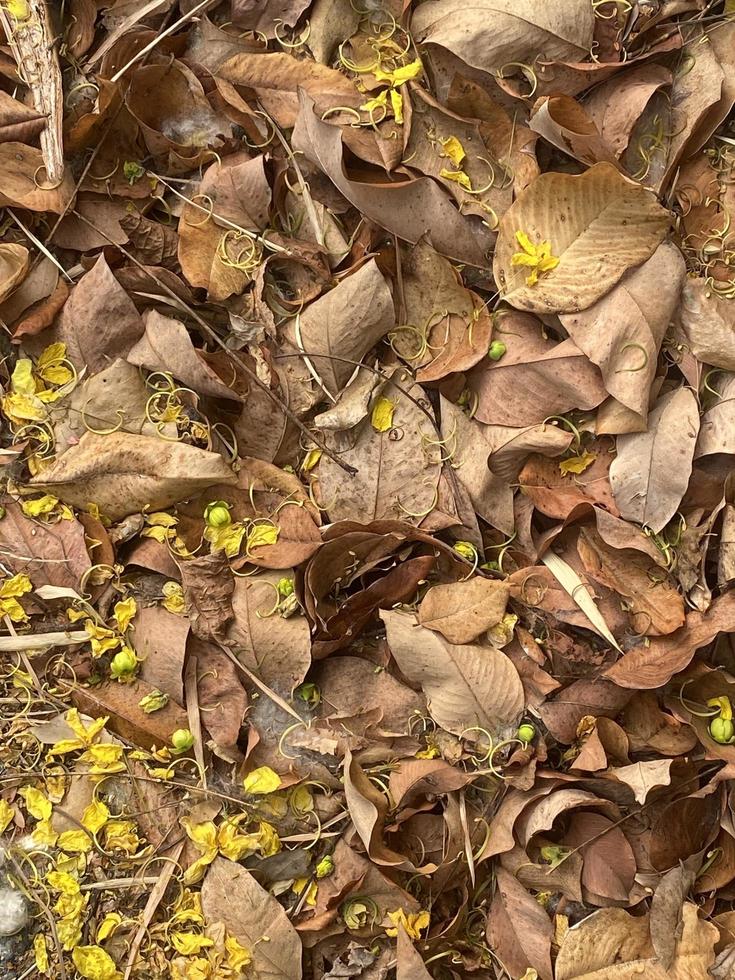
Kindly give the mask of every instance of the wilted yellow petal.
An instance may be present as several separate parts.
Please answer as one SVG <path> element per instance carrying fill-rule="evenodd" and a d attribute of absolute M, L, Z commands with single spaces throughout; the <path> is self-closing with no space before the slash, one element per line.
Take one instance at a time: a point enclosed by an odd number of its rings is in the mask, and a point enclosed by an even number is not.
<path fill-rule="evenodd" d="M 440 171 L 439 176 L 456 183 L 466 190 L 473 190 L 469 176 L 461 170 L 454 171 L 443 168 Z"/>
<path fill-rule="evenodd" d="M 95 800 L 86 807 L 82 815 L 81 822 L 86 829 L 95 834 L 106 824 L 110 816 L 110 812 L 107 806 L 101 800 Z"/>
<path fill-rule="evenodd" d="M 430 913 L 424 910 L 414 913 L 410 913 L 407 915 L 403 909 L 399 909 L 388 912 L 388 916 L 394 924 L 394 928 L 386 928 L 386 934 L 390 936 L 396 936 L 398 932 L 398 927 L 402 926 L 411 939 L 416 940 L 421 939 L 421 931 L 429 927 L 430 921 Z"/>
<path fill-rule="evenodd" d="M 48 417 L 48 413 L 43 404 L 35 395 L 31 396 L 11 393 L 2 397 L 2 409 L 6 416 L 17 425 L 29 421 L 43 421 Z"/>
<path fill-rule="evenodd" d="M 239 861 L 258 850 L 260 845 L 260 838 L 258 834 L 246 834 L 240 833 L 236 820 L 226 820 L 219 828 L 217 834 L 217 843 L 220 853 L 232 861 Z"/>
<path fill-rule="evenodd" d="M 388 90 L 386 89 L 381 92 L 378 96 L 371 98 L 366 102 L 359 106 L 360 110 L 370 113 L 374 112 L 376 109 L 381 108 L 387 109 L 387 98 Z"/>
<path fill-rule="evenodd" d="M 85 725 L 82 721 L 78 711 L 75 707 L 67 711 L 64 717 L 66 722 L 78 737 L 86 744 L 90 744 L 100 733 L 109 719 L 109 716 L 105 716 L 92 720 L 89 725 Z"/>
<path fill-rule="evenodd" d="M 322 455 L 322 450 L 318 449 L 310 449 L 307 453 L 301 466 L 301 470 L 305 472 L 311 471 L 318 463 Z"/>
<path fill-rule="evenodd" d="M 185 956 L 198 954 L 204 949 L 213 946 L 213 940 L 204 935 L 187 932 L 175 932 L 170 935 L 171 943 L 176 951 Z"/>
<path fill-rule="evenodd" d="M 316 901 L 318 889 L 318 884 L 314 881 L 309 882 L 309 878 L 299 878 L 294 881 L 291 891 L 300 896 L 306 890 L 304 900 L 306 904 L 312 907 L 316 905 Z"/>
<path fill-rule="evenodd" d="M 225 940 L 225 947 L 227 958 L 227 964 L 229 968 L 235 971 L 241 971 L 246 967 L 252 963 L 252 957 L 250 951 L 243 946 L 234 936 L 227 936 Z"/>
<path fill-rule="evenodd" d="M 395 120 L 398 125 L 403 124 L 404 120 L 403 111 L 403 98 L 401 92 L 395 89 L 390 89 L 390 98 Z"/>
<path fill-rule="evenodd" d="M 116 603 L 114 609 L 114 619 L 120 631 L 125 632 L 136 614 L 137 610 L 137 606 L 135 598 L 131 596 Z"/>
<path fill-rule="evenodd" d="M 277 542 L 280 530 L 277 526 L 270 524 L 259 524 L 252 527 L 248 532 L 246 544 L 246 550 L 248 553 L 256 548 L 268 545 L 272 545 Z"/>
<path fill-rule="evenodd" d="M 117 969 L 114 961 L 107 952 L 100 947 L 95 945 L 89 946 L 80 946 L 72 950 L 72 957 L 75 966 L 80 975 L 87 980 L 118 980 L 122 975 Z"/>
<path fill-rule="evenodd" d="M 374 75 L 377 80 L 389 82 L 392 86 L 397 86 L 417 77 L 422 71 L 422 63 L 419 59 L 389 72 L 379 68 L 375 70 Z"/>
<path fill-rule="evenodd" d="M 41 933 L 37 933 L 34 939 L 33 944 L 35 963 L 37 970 L 43 974 L 47 974 L 49 966 L 49 961 L 45 937 Z"/>
<path fill-rule="evenodd" d="M 33 787 L 23 787 L 19 791 L 24 800 L 26 808 L 29 814 L 37 820 L 49 820 L 52 814 L 52 804 L 42 792 Z"/>
<path fill-rule="evenodd" d="M 42 847 L 46 846 L 51 847 L 55 845 L 58 839 L 58 835 L 52 826 L 50 819 L 39 821 L 33 829 L 31 836 L 35 845 Z"/>
<path fill-rule="evenodd" d="M 109 912 L 104 918 L 97 929 L 96 938 L 98 943 L 103 941 L 111 936 L 122 922 L 122 916 L 116 912 Z"/>
<path fill-rule="evenodd" d="M 438 139 L 443 148 L 442 156 L 449 158 L 455 168 L 459 168 L 466 155 L 465 151 L 459 139 L 453 136 Z"/>
<path fill-rule="evenodd" d="M 26 358 L 21 358 L 16 363 L 11 376 L 11 389 L 13 393 L 17 395 L 34 396 L 36 392 L 36 384 L 33 374 L 33 366 L 31 361 Z"/>
<path fill-rule="evenodd" d="M 137 834 L 137 828 L 132 820 L 109 820 L 104 827 L 104 842 L 107 850 L 121 850 L 129 854 L 134 854 L 139 849 L 141 842 Z"/>
<path fill-rule="evenodd" d="M 81 830 L 69 830 L 60 834 L 58 838 L 58 846 L 63 850 L 70 853 L 87 853 L 92 849 L 93 843 L 91 837 L 85 832 Z"/>
<path fill-rule="evenodd" d="M 105 743 L 92 745 L 80 756 L 80 760 L 91 764 L 90 772 L 94 774 L 109 773 L 122 771 L 125 767 L 122 761 L 123 755 L 123 747 L 118 745 Z"/>
<path fill-rule="evenodd" d="M 385 432 L 390 430 L 393 426 L 393 417 L 397 403 L 381 395 L 376 401 L 371 414 L 371 423 L 376 432 Z"/>
<path fill-rule="evenodd" d="M 0 598 L 19 597 L 24 595 L 33 590 L 33 586 L 27 575 L 21 574 L 17 574 L 3 581 L 0 585 Z"/>
<path fill-rule="evenodd" d="M 116 649 L 122 643 L 122 638 L 112 630 L 94 623 L 91 619 L 87 619 L 84 623 L 85 630 L 90 638 L 90 643 L 93 657 L 97 658 Z"/>
<path fill-rule="evenodd" d="M 596 454 L 585 451 L 583 454 L 564 460 L 559 463 L 559 469 L 565 475 L 571 473 L 580 474 L 586 470 L 597 458 Z"/>
<path fill-rule="evenodd" d="M 282 845 L 274 826 L 264 821 L 259 824 L 259 849 L 262 856 L 267 857 L 279 853 L 282 848 Z"/>
<path fill-rule="evenodd" d="M 39 517 L 51 513 L 58 504 L 58 498 L 49 494 L 30 500 L 21 500 L 20 505 L 21 509 L 26 516 L 33 517 Z"/>
<path fill-rule="evenodd" d="M 244 792 L 254 795 L 267 794 L 273 792 L 279 788 L 281 784 L 281 778 L 274 770 L 267 766 L 263 766 L 255 769 L 245 776 L 243 782 Z"/>
<path fill-rule="evenodd" d="M 162 604 L 169 612 L 182 615 L 185 611 L 185 602 L 183 590 L 180 584 L 174 581 L 167 581 L 162 588 L 162 593 L 164 597 Z"/>
<path fill-rule="evenodd" d="M 15 811 L 4 799 L 0 799 L 0 833 L 3 833 L 7 828 L 13 819 Z"/>

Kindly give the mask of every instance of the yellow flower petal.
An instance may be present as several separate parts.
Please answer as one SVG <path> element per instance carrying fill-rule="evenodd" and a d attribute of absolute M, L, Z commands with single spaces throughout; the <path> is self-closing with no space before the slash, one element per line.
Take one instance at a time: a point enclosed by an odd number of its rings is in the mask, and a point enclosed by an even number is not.
<path fill-rule="evenodd" d="M 301 896 L 306 888 L 304 900 L 306 904 L 312 907 L 316 905 L 316 901 L 318 889 L 317 883 L 313 881 L 309 884 L 309 878 L 299 878 L 294 881 L 291 889 L 294 894 Z"/>
<path fill-rule="evenodd" d="M 171 944 L 178 953 L 186 956 L 199 954 L 203 949 L 213 946 L 213 940 L 205 935 L 197 934 L 189 932 L 175 932 L 170 935 Z"/>
<path fill-rule="evenodd" d="M 95 945 L 89 946 L 80 946 L 72 950 L 72 957 L 75 966 L 80 975 L 87 980 L 117 980 L 123 975 L 118 971 L 114 961 L 107 952 L 100 947 Z"/>
<path fill-rule="evenodd" d="M 559 463 L 559 470 L 565 475 L 570 473 L 579 474 L 585 471 L 597 458 L 596 454 L 588 452 L 584 452 L 583 454 L 566 459 Z"/>
<path fill-rule="evenodd" d="M 403 98 L 401 93 L 395 89 L 390 89 L 390 98 L 395 120 L 397 124 L 401 125 L 404 121 L 403 110 Z"/>
<path fill-rule="evenodd" d="M 17 574 L 3 581 L 0 585 L 0 598 L 16 598 L 22 596 L 33 590 L 33 586 L 27 575 L 21 574 Z"/>
<path fill-rule="evenodd" d="M 246 967 L 250 965 L 252 961 L 251 953 L 233 936 L 227 936 L 225 940 L 225 947 L 227 958 L 227 964 L 229 968 L 235 971 L 241 971 Z"/>
<path fill-rule="evenodd" d="M 15 812 L 13 807 L 8 804 L 6 800 L 0 798 L 0 833 L 3 833 L 7 828 L 14 817 Z"/>
<path fill-rule="evenodd" d="M 89 746 L 85 752 L 80 756 L 80 760 L 91 764 L 90 772 L 94 774 L 110 773 L 122 771 L 125 767 L 122 761 L 123 755 L 123 747 L 115 744 L 104 743 Z"/>
<path fill-rule="evenodd" d="M 388 432 L 393 426 L 393 417 L 397 403 L 385 397 L 381 396 L 376 401 L 371 414 L 371 423 L 376 432 Z"/>
<path fill-rule="evenodd" d="M 33 787 L 23 787 L 19 791 L 24 800 L 26 808 L 29 814 L 37 820 L 49 820 L 52 814 L 52 804 L 42 792 Z"/>
<path fill-rule="evenodd" d="M 21 500 L 20 505 L 21 509 L 26 516 L 33 517 L 38 517 L 49 514 L 52 512 L 59 502 L 55 496 L 48 494 L 42 496 L 31 500 Z"/>
<path fill-rule="evenodd" d="M 89 834 L 81 830 L 69 830 L 60 834 L 58 838 L 58 846 L 63 850 L 69 853 L 78 853 L 82 854 L 87 853 L 92 849 L 93 842 Z"/>
<path fill-rule="evenodd" d="M 100 800 L 95 800 L 86 807 L 82 815 L 81 822 L 86 829 L 95 834 L 106 824 L 110 816 L 110 812 L 106 805 Z"/>
<path fill-rule="evenodd" d="M 246 550 L 249 554 L 254 549 L 268 545 L 272 545 L 277 542 L 280 530 L 277 526 L 269 524 L 258 524 L 251 528 L 247 535 Z"/>
<path fill-rule="evenodd" d="M 162 586 L 162 591 L 164 598 L 162 604 L 168 611 L 177 614 L 183 614 L 185 611 L 185 602 L 183 588 L 176 581 L 168 581 Z"/>
<path fill-rule="evenodd" d="M 42 820 L 37 823 L 32 832 L 32 839 L 35 845 L 42 847 L 46 846 L 51 847 L 55 845 L 59 836 L 53 828 L 50 820 Z"/>
<path fill-rule="evenodd" d="M 453 136 L 438 139 L 443 148 L 442 156 L 448 157 L 456 169 L 459 169 L 466 156 L 465 151 L 459 139 Z"/>
<path fill-rule="evenodd" d="M 374 75 L 377 80 L 389 82 L 393 86 L 397 86 L 417 77 L 423 71 L 421 61 L 418 59 L 408 64 L 388 72 L 380 68 L 375 70 Z"/>
<path fill-rule="evenodd" d="M 461 170 L 454 171 L 443 168 L 440 171 L 439 176 L 456 183 L 467 190 L 473 190 L 469 176 Z"/>
<path fill-rule="evenodd" d="M 267 766 L 263 766 L 255 769 L 245 776 L 243 783 L 244 791 L 249 794 L 256 795 L 267 794 L 273 792 L 279 788 L 281 784 L 281 778 L 274 770 Z"/>
<path fill-rule="evenodd" d="M 111 936 L 123 921 L 122 916 L 116 912 L 109 912 L 104 918 L 97 929 L 96 938 L 98 943 L 103 941 Z"/>
<path fill-rule="evenodd" d="M 34 939 L 33 944 L 35 964 L 38 971 L 43 974 L 48 974 L 49 962 L 47 947 L 45 938 L 42 933 L 37 933 Z"/>
<path fill-rule="evenodd" d="M 137 610 L 137 605 L 134 597 L 129 597 L 116 603 L 114 609 L 114 618 L 120 632 L 125 632 L 136 614 Z"/>

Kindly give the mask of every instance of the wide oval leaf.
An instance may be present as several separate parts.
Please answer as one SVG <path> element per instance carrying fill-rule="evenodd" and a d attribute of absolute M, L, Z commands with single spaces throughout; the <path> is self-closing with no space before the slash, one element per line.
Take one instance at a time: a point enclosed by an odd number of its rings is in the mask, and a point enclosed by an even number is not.
<path fill-rule="evenodd" d="M 495 254 L 493 272 L 503 298 L 517 308 L 542 313 L 570 313 L 585 309 L 610 290 L 627 270 L 647 260 L 662 240 L 670 223 L 670 215 L 657 202 L 652 193 L 624 177 L 610 164 L 601 162 L 580 176 L 554 172 L 543 174 L 521 194 L 501 220 Z M 524 233 L 534 245 L 550 242 L 551 254 L 559 259 L 557 267 L 540 274 L 536 284 L 528 285 L 530 268 L 523 265 L 513 265 L 513 256 L 522 251 L 516 236 L 518 232 Z"/>

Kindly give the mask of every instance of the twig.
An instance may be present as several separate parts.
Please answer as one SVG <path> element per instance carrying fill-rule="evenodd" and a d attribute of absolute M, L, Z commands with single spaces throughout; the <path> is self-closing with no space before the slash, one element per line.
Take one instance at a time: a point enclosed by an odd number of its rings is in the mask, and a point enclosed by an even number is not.
<path fill-rule="evenodd" d="M 6 208 L 7 212 L 13 220 L 35 246 L 56 266 L 67 281 L 73 284 L 74 280 L 63 267 L 58 260 L 48 249 L 23 223 L 10 208 Z"/>
<path fill-rule="evenodd" d="M 187 313 L 191 316 L 206 335 L 214 342 L 237 364 L 253 383 L 257 385 L 290 421 L 326 455 L 351 476 L 357 474 L 357 469 L 341 460 L 320 440 L 313 434 L 295 414 L 247 364 L 235 352 L 228 348 L 224 341 L 200 315 L 189 305 L 185 304 Z M 179 303 L 183 302 L 179 296 L 121 245 L 113 241 L 105 232 L 75 209 L 73 213 L 123 254 L 137 267 L 156 282 L 165 293 Z"/>

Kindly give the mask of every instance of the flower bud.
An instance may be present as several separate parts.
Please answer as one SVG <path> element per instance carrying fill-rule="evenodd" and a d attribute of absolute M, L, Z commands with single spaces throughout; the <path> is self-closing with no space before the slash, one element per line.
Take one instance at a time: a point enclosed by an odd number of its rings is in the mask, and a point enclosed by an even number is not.
<path fill-rule="evenodd" d="M 536 737 L 536 731 L 534 726 L 529 723 L 525 723 L 520 725 L 517 731 L 517 737 L 523 742 L 527 744 L 531 742 Z"/>
<path fill-rule="evenodd" d="M 226 502 L 219 500 L 208 504 L 204 512 L 204 518 L 207 525 L 212 528 L 222 528 L 228 526 L 231 522 L 231 518 L 229 506 Z"/>
<path fill-rule="evenodd" d="M 497 340 L 492 342 L 488 350 L 488 357 L 494 361 L 498 361 L 503 357 L 507 350 L 506 344 Z"/>
<path fill-rule="evenodd" d="M 454 551 L 461 556 L 473 562 L 477 557 L 477 550 L 472 543 L 465 541 L 459 541 L 454 544 Z"/>
<path fill-rule="evenodd" d="M 317 879 L 321 879 L 330 875 L 333 873 L 335 866 L 333 858 L 331 855 L 325 855 L 317 864 L 315 870 L 315 875 Z"/>
<path fill-rule="evenodd" d="M 171 739 L 171 743 L 174 749 L 178 753 L 182 753 L 187 751 L 194 745 L 194 738 L 190 730 L 186 729 L 180 729 L 173 732 Z"/>
<path fill-rule="evenodd" d="M 136 655 L 129 647 L 123 647 L 112 659 L 110 666 L 111 675 L 115 678 L 119 680 L 130 677 L 136 669 L 138 662 Z"/>
<path fill-rule="evenodd" d="M 148 715 L 164 708 L 169 700 L 168 694 L 155 689 L 143 697 L 138 703 L 139 707 Z"/>
<path fill-rule="evenodd" d="M 283 577 L 278 581 L 277 586 L 278 593 L 281 598 L 286 598 L 294 593 L 294 582 L 293 578 L 287 577 Z"/>
<path fill-rule="evenodd" d="M 731 744 L 735 739 L 735 723 L 731 720 L 720 717 L 715 717 L 709 725 L 709 732 L 714 741 L 720 744 Z"/>

